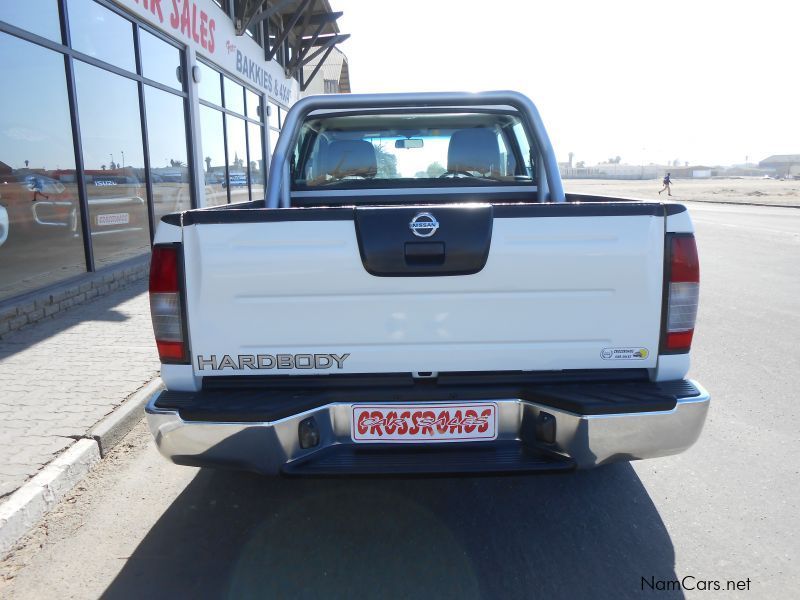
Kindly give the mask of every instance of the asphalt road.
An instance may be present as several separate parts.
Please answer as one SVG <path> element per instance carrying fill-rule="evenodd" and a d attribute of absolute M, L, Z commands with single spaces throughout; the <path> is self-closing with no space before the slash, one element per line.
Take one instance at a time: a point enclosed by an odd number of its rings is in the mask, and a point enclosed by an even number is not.
<path fill-rule="evenodd" d="M 244 473 L 218 472 L 172 466 L 158 457 L 143 424 L 36 531 L 26 546 L 3 564 L 1 574 L 10 578 L 0 590 L 2 598 L 94 597 L 123 598 L 369 597 L 548 598 L 797 598 L 800 587 L 800 402 L 795 381 L 800 372 L 800 210 L 691 204 L 701 256 L 701 303 L 691 375 L 711 390 L 712 408 L 702 439 L 684 455 L 559 476 L 415 480 L 275 480 Z M 749 592 L 701 591 L 706 580 L 742 582 Z M 643 578 L 658 588 L 677 578 L 696 590 L 651 591 Z"/>

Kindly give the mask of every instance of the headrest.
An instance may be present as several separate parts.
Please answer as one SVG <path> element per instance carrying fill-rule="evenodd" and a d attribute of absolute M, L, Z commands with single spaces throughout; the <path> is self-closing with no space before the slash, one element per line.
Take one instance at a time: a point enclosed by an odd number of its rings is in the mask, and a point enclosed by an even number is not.
<path fill-rule="evenodd" d="M 500 170 L 500 155 L 497 134 L 492 130 L 484 128 L 458 130 L 453 133 L 450 139 L 448 151 L 448 171 L 453 172 L 459 171 L 463 172 L 472 171 L 484 174 Z"/>
<path fill-rule="evenodd" d="M 349 176 L 359 176 L 367 178 L 375 177 L 377 173 L 377 159 L 374 147 L 370 142 L 362 140 L 339 140 L 330 142 L 325 153 L 325 173 L 336 178 L 343 178 Z"/>

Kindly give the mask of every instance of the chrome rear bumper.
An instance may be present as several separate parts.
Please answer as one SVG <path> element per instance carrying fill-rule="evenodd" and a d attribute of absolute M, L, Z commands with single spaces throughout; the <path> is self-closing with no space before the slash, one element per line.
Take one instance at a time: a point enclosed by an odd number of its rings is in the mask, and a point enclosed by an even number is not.
<path fill-rule="evenodd" d="M 571 459 L 578 468 L 588 468 L 611 463 L 673 455 L 686 450 L 698 439 L 704 424 L 711 397 L 698 383 L 692 382 L 700 395 L 679 399 L 674 409 L 667 411 L 628 413 L 605 415 L 581 415 L 518 399 L 489 399 L 498 405 L 498 442 L 519 441 Z M 268 474 L 279 474 L 285 465 L 308 457 L 315 452 L 340 444 L 352 444 L 350 416 L 353 404 L 333 403 L 272 422 L 213 422 L 183 421 L 176 410 L 166 410 L 156 407 L 157 393 L 146 406 L 147 420 L 161 454 L 178 464 L 201 466 L 221 466 L 251 470 Z M 555 443 L 548 444 L 532 439 L 528 433 L 541 412 L 550 413 L 556 420 Z M 313 416 L 319 428 L 320 442 L 316 448 L 301 449 L 297 431 L 300 422 Z"/>

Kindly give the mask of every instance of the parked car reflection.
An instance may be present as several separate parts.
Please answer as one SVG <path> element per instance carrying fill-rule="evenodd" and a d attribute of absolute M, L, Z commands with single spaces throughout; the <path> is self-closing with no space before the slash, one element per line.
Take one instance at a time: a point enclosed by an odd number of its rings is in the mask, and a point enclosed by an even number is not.
<path fill-rule="evenodd" d="M 90 229 L 93 236 L 100 236 L 115 233 L 141 231 L 147 228 L 146 189 L 136 169 L 130 167 L 110 170 L 85 170 L 85 181 L 89 212 Z M 74 171 L 55 172 L 65 181 L 75 181 Z"/>
<path fill-rule="evenodd" d="M 43 172 L 26 169 L 0 171 L 0 207 L 3 211 L 0 215 L 0 244 L 16 238 L 40 237 L 45 234 L 55 234 L 71 236 L 79 235 L 79 204 L 75 194 L 57 179 Z"/>

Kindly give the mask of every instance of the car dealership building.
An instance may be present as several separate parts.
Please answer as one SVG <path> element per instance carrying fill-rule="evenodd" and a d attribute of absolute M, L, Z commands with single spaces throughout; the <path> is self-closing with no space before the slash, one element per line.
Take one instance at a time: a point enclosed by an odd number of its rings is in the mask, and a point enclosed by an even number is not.
<path fill-rule="evenodd" d="M 187 209 L 263 198 L 270 157 L 286 110 L 305 93 L 350 92 L 347 60 L 336 46 L 349 36 L 340 34 L 329 0 L 5 0 L 0 3 L 0 76 L 4 82 L 0 115 L 0 335 L 144 276 L 155 226 L 162 215 Z"/>

